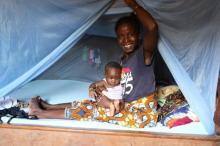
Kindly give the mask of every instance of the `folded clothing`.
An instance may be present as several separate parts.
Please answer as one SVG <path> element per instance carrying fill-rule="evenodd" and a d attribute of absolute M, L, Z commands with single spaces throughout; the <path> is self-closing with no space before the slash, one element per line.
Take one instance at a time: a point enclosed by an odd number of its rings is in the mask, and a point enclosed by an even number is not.
<path fill-rule="evenodd" d="M 179 108 L 183 107 L 188 104 L 180 90 L 177 91 L 165 97 L 158 97 L 158 101 L 164 100 L 162 101 L 164 102 L 162 106 L 159 104 L 160 105 L 158 109 L 159 116 L 158 118 L 159 122 L 161 120 L 168 115 L 173 112 L 178 111 Z"/>
<path fill-rule="evenodd" d="M 158 110 L 158 121 L 162 123 L 162 125 L 166 126 L 170 128 L 178 126 L 183 125 L 190 123 L 194 121 L 196 122 L 200 120 L 199 119 L 191 110 L 190 107 L 182 93 L 177 86 L 170 86 L 163 88 L 159 89 L 157 98 L 158 98 L 159 107 Z M 168 88 L 170 87 L 171 89 Z"/>
<path fill-rule="evenodd" d="M 169 127 L 170 128 L 172 128 L 178 126 L 187 124 L 193 122 L 198 122 L 199 120 L 199 119 L 190 109 L 189 105 L 187 104 L 183 105 L 185 106 L 180 107 L 176 110 L 167 114 L 164 118 L 159 121 L 163 124 L 162 125 Z"/>

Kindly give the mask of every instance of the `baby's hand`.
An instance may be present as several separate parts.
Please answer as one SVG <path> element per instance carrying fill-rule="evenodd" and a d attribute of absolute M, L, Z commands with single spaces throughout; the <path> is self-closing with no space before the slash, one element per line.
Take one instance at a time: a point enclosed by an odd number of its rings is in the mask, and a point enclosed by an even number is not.
<path fill-rule="evenodd" d="M 89 97 L 94 98 L 94 100 L 97 96 L 97 94 L 94 89 L 90 88 L 89 91 Z"/>

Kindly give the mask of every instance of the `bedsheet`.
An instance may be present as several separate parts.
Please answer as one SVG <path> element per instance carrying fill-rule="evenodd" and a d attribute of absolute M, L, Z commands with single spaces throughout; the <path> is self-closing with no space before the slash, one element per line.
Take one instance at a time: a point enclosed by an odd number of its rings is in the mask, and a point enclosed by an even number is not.
<path fill-rule="evenodd" d="M 17 90 L 9 94 L 9 96 L 22 100 L 28 101 L 31 97 L 38 95 L 40 96 L 48 102 L 54 104 L 56 103 L 71 102 L 74 100 L 79 100 L 88 99 L 88 87 L 91 83 L 87 82 L 68 80 L 37 80 L 29 83 Z M 182 126 L 175 127 L 170 129 L 168 127 L 162 126 L 159 122 L 156 127 L 151 128 L 145 127 L 147 128 L 129 128 L 111 124 L 93 121 L 82 121 L 55 119 L 37 119 L 39 120 L 20 119 L 16 118 L 11 121 L 11 124 L 24 125 L 50 126 L 55 127 L 83 128 L 90 129 L 106 129 L 115 130 L 138 131 L 144 131 L 153 132 L 168 133 L 189 134 L 208 135 L 202 124 L 199 122 L 193 122 L 189 124 Z M 9 118 L 7 117 L 3 117 L 2 120 L 6 123 Z"/>

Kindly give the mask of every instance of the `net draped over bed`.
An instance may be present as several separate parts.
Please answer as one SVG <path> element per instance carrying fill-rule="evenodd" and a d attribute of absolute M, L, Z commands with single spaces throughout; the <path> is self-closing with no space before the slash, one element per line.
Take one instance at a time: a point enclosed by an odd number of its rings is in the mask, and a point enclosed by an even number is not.
<path fill-rule="evenodd" d="M 0 70 L 1 75 L 0 80 L 0 96 L 4 96 L 13 90 L 33 79 L 43 72 L 66 53 L 83 35 L 88 28 L 108 9 L 111 4 L 111 0 L 85 0 L 81 1 L 65 0 L 22 0 L 18 1 L 10 0 L 5 1 L 0 1 Z M 220 0 L 202 0 L 198 1 L 194 0 L 163 0 L 159 1 L 151 0 L 139 0 L 138 2 L 152 14 L 158 23 L 159 27 L 160 38 L 158 46 L 160 52 L 180 88 L 187 99 L 191 107 L 200 118 L 206 129 L 209 134 L 214 134 L 214 125 L 213 118 L 215 107 L 215 96 L 217 84 L 217 78 L 219 73 L 220 53 L 220 28 Z M 121 14 L 121 9 L 115 8 L 113 13 L 117 13 L 118 9 Z"/>
<path fill-rule="evenodd" d="M 110 5 L 110 0 L 99 1 L 95 0 L 74 1 L 70 0 L 41 0 L 37 1 L 33 0 L 23 0 L 16 2 L 13 0 L 7 1 L 0 1 L 1 14 L 0 19 L 1 24 L 0 27 L 1 32 L 0 37 L 0 52 L 1 56 L 0 63 L 0 70 L 1 74 L 0 83 L 0 96 L 4 96 L 17 87 L 28 82 L 40 74 L 66 53 L 82 36 L 85 31 L 103 14 Z"/>

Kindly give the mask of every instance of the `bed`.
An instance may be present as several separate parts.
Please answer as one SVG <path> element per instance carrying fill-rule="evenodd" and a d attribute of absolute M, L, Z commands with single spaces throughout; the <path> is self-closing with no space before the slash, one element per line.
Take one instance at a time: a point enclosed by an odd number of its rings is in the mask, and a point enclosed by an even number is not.
<path fill-rule="evenodd" d="M 10 125 L 6 124 L 9 118 L 7 117 L 3 117 L 4 124 L 0 124 L 0 134 L 1 138 L 0 145 L 17 145 L 17 143 L 21 143 L 21 145 L 83 145 L 150 145 L 191 145 L 195 146 L 198 145 L 203 146 L 216 145 L 220 140 L 218 136 L 208 136 L 203 126 L 200 122 L 195 122 L 182 126 L 175 127 L 170 129 L 160 124 L 153 128 L 133 129 L 111 124 L 91 121 L 77 121 L 71 120 L 49 119 L 32 120 L 26 119 L 20 119 L 16 118 L 12 120 Z M 50 103 L 55 103 L 70 102 L 74 100 L 80 100 L 88 98 L 87 90 L 90 83 L 86 82 L 70 80 L 37 80 L 29 83 L 8 95 L 12 97 L 23 100 L 28 100 L 34 96 L 39 95 Z"/>

